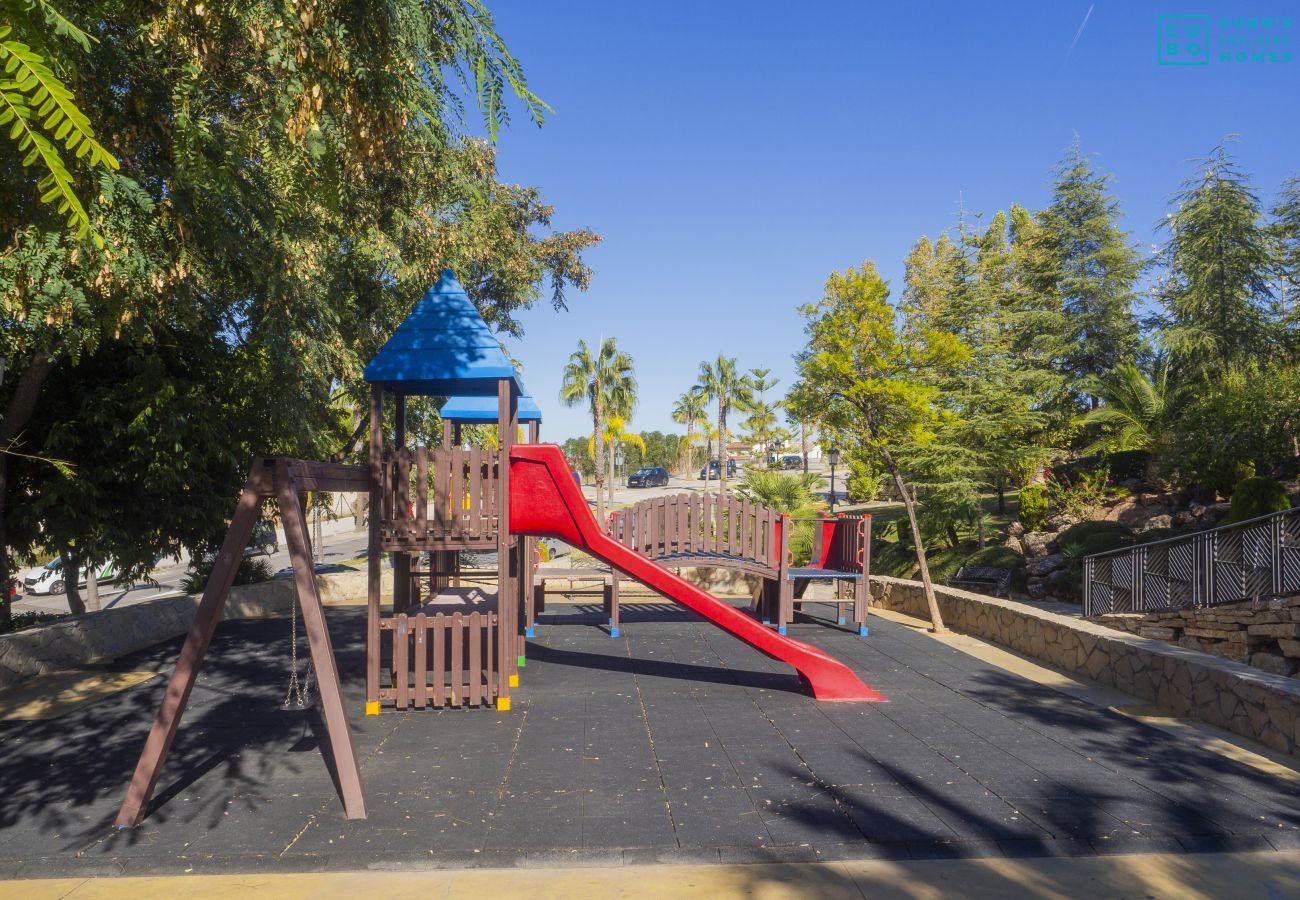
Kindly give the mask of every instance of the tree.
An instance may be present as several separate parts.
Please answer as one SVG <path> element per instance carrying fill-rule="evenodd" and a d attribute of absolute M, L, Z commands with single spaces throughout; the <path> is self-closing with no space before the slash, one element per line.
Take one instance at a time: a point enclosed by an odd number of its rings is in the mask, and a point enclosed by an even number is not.
<path fill-rule="evenodd" d="M 720 475 L 719 482 L 719 497 L 725 497 L 727 481 L 727 414 L 733 408 L 743 411 L 751 407 L 754 401 L 752 384 L 748 376 L 738 371 L 735 357 L 728 358 L 720 354 L 715 363 L 702 362 L 699 369 L 698 382 L 694 389 L 700 391 L 709 399 L 717 401 L 718 454 Z"/>
<path fill-rule="evenodd" d="M 1167 360 L 1158 359 L 1150 376 L 1133 363 L 1123 363 L 1111 374 L 1097 383 L 1094 391 L 1104 402 L 1084 417 L 1082 424 L 1100 426 L 1104 434 L 1085 451 L 1094 452 L 1101 450 L 1122 451 L 1138 450 L 1151 454 L 1153 462 L 1163 454 L 1177 420 L 1178 410 L 1178 391 L 1171 385 Z"/>
<path fill-rule="evenodd" d="M 1277 202 L 1272 212 L 1274 221 L 1269 229 L 1275 242 L 1278 310 L 1286 330 L 1283 335 L 1291 360 L 1300 356 L 1300 177 L 1294 177 L 1283 183 Z"/>
<path fill-rule="evenodd" d="M 748 468 L 735 492 L 742 498 L 786 514 L 795 514 L 809 510 L 813 505 L 813 489 L 819 480 L 819 476 L 807 473 L 786 473 L 769 469 Z"/>
<path fill-rule="evenodd" d="M 682 445 L 682 464 L 688 473 L 692 467 L 691 453 L 695 437 L 694 430 L 696 423 L 706 422 L 707 417 L 706 408 L 707 398 L 697 390 L 692 389 L 682 394 L 675 403 L 672 414 L 673 421 L 683 424 L 687 429 Z"/>
<path fill-rule="evenodd" d="M 442 268 L 453 266 L 486 320 L 503 332 L 519 334 L 518 312 L 544 299 L 563 307 L 568 286 L 585 287 L 590 274 L 580 254 L 598 238 L 589 231 L 555 232 L 549 226 L 552 209 L 533 188 L 499 182 L 492 140 L 508 118 L 507 97 L 539 121 L 544 111 L 478 0 L 401 0 L 379 7 L 351 0 L 304 8 L 285 0 L 253 5 L 68 1 L 69 19 L 96 23 L 84 64 L 57 70 L 122 164 L 73 174 L 93 232 L 104 235 L 103 249 L 72 235 L 16 157 L 0 156 L 0 250 L 0 352 L 8 372 L 0 388 L 0 545 L 0 583 L 6 582 L 10 552 L 23 556 L 41 526 L 63 532 L 58 523 L 31 521 L 38 492 L 68 492 L 55 468 L 23 474 L 23 494 L 17 494 L 8 467 L 13 460 L 53 456 L 41 441 L 79 422 L 33 420 L 57 374 L 68 392 L 92 402 L 102 387 L 89 376 L 97 353 L 147 356 L 194 335 L 220 341 L 229 353 L 207 376 L 233 403 L 190 413 L 209 415 L 229 454 L 210 493 L 201 497 L 185 489 L 185 469 L 197 450 L 158 443 L 158 451 L 173 467 L 172 500 L 199 509 L 212 529 L 221 526 L 252 454 L 281 453 L 327 458 L 355 449 L 360 425 L 340 412 L 365 408 L 362 368 Z M 488 140 L 473 139 L 460 100 L 467 93 L 478 102 Z M 76 467 L 83 497 L 101 491 L 98 468 Z M 109 529 L 118 510 L 96 507 L 85 529 Z M 151 434 L 144 406 L 121 413 Z M 152 538 L 142 532 L 132 556 L 142 558 Z M 44 504 L 49 516 L 64 515 L 69 505 Z"/>
<path fill-rule="evenodd" d="M 920 322 L 910 329 L 896 328 L 894 311 L 888 303 L 889 289 L 870 261 L 861 267 L 831 274 L 820 302 L 802 307 L 809 342 L 798 358 L 800 376 L 825 398 L 825 419 L 877 456 L 891 476 L 905 504 L 934 631 L 945 631 L 930 577 L 913 494 L 906 485 L 897 452 L 904 442 L 923 445 L 933 439 L 935 430 L 948 417 L 938 404 L 937 374 L 965 362 L 968 352 L 956 337 Z"/>
<path fill-rule="evenodd" d="M 1163 337 L 1181 377 L 1224 370 L 1265 353 L 1278 337 L 1268 280 L 1274 261 L 1259 202 L 1226 146 L 1220 143 L 1202 162 L 1174 197 L 1175 209 L 1162 223 L 1171 235 L 1161 254 L 1168 270 L 1156 290 L 1165 310 Z"/>
<path fill-rule="evenodd" d="M 809 461 L 809 433 L 812 423 L 817 419 L 822 407 L 821 398 L 803 380 L 792 385 L 782 404 L 786 411 L 788 421 L 799 428 L 802 465 L 804 473 L 808 473 Z"/>
<path fill-rule="evenodd" d="M 1119 204 L 1109 193 L 1110 175 L 1098 174 L 1076 140 L 1056 170 L 1051 204 L 1038 215 L 1040 260 L 1045 266 L 1039 273 L 1038 289 L 1058 296 L 1065 328 L 1060 364 L 1077 391 L 1085 379 L 1100 377 L 1137 354 L 1139 329 L 1133 311 L 1136 281 L 1143 268 L 1141 257 L 1119 225 Z M 1087 403 L 1094 408 L 1099 400 L 1090 396 Z"/>
<path fill-rule="evenodd" d="M 615 338 L 606 338 L 594 356 L 585 340 L 579 340 L 579 349 L 572 354 L 564 370 L 560 398 L 567 406 L 576 407 L 585 404 L 593 418 L 592 441 L 598 520 L 604 522 L 606 473 L 605 440 L 607 422 L 611 417 L 625 414 L 634 404 L 636 384 L 631 357 L 618 349 Z"/>

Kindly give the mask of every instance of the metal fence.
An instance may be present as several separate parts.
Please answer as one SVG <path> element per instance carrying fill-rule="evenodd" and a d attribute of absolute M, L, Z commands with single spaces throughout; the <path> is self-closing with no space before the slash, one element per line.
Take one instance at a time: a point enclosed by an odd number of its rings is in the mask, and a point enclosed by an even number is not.
<path fill-rule="evenodd" d="M 1087 557 L 1083 561 L 1084 615 L 1212 606 L 1241 600 L 1300 593 L 1300 507 L 1240 523 Z"/>

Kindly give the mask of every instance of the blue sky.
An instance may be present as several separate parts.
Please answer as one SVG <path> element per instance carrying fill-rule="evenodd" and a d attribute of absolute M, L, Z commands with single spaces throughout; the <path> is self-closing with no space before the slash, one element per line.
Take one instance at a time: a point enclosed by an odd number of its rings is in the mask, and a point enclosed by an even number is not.
<path fill-rule="evenodd" d="M 1217 60 L 1224 18 L 1266 15 L 1291 19 L 1290 50 L 1296 56 L 1300 3 L 1150 4 L 1141 2 L 913 3 L 620 2 L 489 0 L 501 33 L 554 113 L 540 130 L 520 116 L 500 137 L 501 177 L 538 186 L 555 206 L 557 228 L 592 227 L 605 239 L 587 258 L 595 273 L 590 291 L 570 295 L 570 312 L 557 314 L 544 302 L 524 315 L 525 338 L 509 345 L 546 417 L 542 434 L 555 441 L 590 430 L 584 411 L 564 409 L 557 398 L 561 368 L 580 337 L 614 336 L 635 361 L 642 395 L 633 428 L 670 430 L 672 401 L 692 384 L 699 361 L 727 353 L 745 367 L 770 366 L 788 387 L 803 333 L 796 305 L 817 299 L 828 273 L 872 258 L 898 295 L 903 257 L 914 240 L 954 226 L 959 201 L 986 218 L 1015 201 L 1034 209 L 1046 204 L 1051 171 L 1076 134 L 1101 169 L 1111 173 L 1133 241 L 1149 248 L 1173 190 L 1225 133 L 1240 134 L 1237 156 L 1267 203 L 1283 178 L 1300 173 L 1300 126 L 1296 115 L 1300 62 L 1227 64 Z M 1164 67 L 1157 62 L 1157 16 L 1170 13 L 1210 15 L 1211 64 Z"/>

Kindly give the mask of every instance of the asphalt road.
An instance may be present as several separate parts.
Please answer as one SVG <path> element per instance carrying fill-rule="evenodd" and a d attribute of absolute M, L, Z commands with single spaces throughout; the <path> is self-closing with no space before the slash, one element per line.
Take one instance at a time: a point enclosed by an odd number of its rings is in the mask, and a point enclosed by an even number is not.
<path fill-rule="evenodd" d="M 148 574 L 154 584 L 141 582 L 129 589 L 119 585 L 102 585 L 100 591 L 102 608 L 110 608 L 183 594 L 180 585 L 188 566 L 188 556 L 177 562 L 168 559 Z M 353 532 L 347 519 L 347 530 L 322 535 L 320 562 L 340 562 L 362 556 L 366 552 L 367 537 L 365 532 Z M 13 603 L 14 612 L 69 612 L 68 602 L 65 594 L 39 595 L 25 594 Z M 266 560 L 274 572 L 290 565 L 287 546 L 281 537 L 279 551 L 269 556 L 258 555 L 253 558 Z"/>

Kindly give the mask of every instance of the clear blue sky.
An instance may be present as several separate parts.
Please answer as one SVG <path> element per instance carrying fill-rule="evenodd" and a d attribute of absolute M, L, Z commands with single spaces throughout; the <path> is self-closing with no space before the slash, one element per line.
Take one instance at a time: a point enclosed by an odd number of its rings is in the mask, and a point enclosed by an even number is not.
<path fill-rule="evenodd" d="M 746 367 L 770 366 L 788 387 L 803 333 L 795 305 L 816 300 L 829 272 L 873 258 L 898 295 L 904 254 L 916 239 L 954 226 L 960 196 L 969 212 L 988 215 L 1016 201 L 1035 210 L 1047 202 L 1050 173 L 1076 132 L 1100 168 L 1111 173 L 1133 241 L 1149 248 L 1171 192 L 1225 133 L 1241 135 L 1235 152 L 1267 203 L 1283 178 L 1300 173 L 1300 61 L 1236 65 L 1217 61 L 1221 17 L 1269 14 L 1291 18 L 1290 49 L 1295 56 L 1300 4 L 1291 3 L 1149 4 L 1143 2 L 905 3 L 628 2 L 488 0 L 504 37 L 554 114 L 540 130 L 519 117 L 500 139 L 501 177 L 538 186 L 555 206 L 557 228 L 593 227 L 605 241 L 587 256 L 595 273 L 590 291 L 571 295 L 569 312 L 556 314 L 546 302 L 524 315 L 525 339 L 509 343 L 546 418 L 542 434 L 555 441 L 590 430 L 584 411 L 565 409 L 557 399 L 561 367 L 579 339 L 613 335 L 634 358 L 642 392 L 633 428 L 672 430 L 671 402 L 692 384 L 699 362 L 726 352 Z M 1211 15 L 1212 64 L 1193 68 L 1158 65 L 1157 16 L 1173 12 Z"/>

